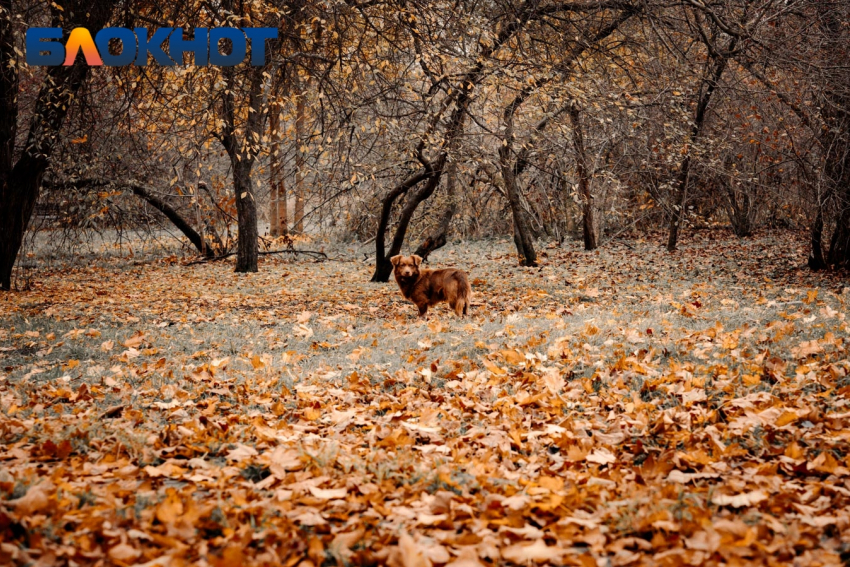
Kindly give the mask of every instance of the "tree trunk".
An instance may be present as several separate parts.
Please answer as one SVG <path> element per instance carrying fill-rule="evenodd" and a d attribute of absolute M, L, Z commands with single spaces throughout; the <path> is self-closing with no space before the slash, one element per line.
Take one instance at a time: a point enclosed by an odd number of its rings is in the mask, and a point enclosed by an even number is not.
<path fill-rule="evenodd" d="M 831 239 L 828 259 L 828 263 L 837 267 L 846 268 L 850 267 L 850 206 L 845 202 L 842 210 L 837 221 L 835 230 Z M 850 190 L 844 187 L 844 199 L 850 198 Z"/>
<path fill-rule="evenodd" d="M 48 68 L 33 106 L 33 113 L 23 151 L 15 163 L 14 149 L 17 136 L 18 112 L 18 64 L 11 62 L 21 56 L 15 53 L 16 42 L 11 17 L 18 9 L 13 9 L 11 0 L 0 0 L 0 98 L 0 211 L 0 290 L 10 290 L 12 272 L 39 195 L 40 185 L 72 100 L 87 77 L 89 67 L 86 63 Z M 98 30 L 104 27 L 110 18 L 115 4 L 114 0 L 91 3 L 77 0 L 64 3 L 68 30 L 79 26 Z"/>
<path fill-rule="evenodd" d="M 0 289 L 10 291 L 13 268 L 38 197 L 42 178 L 47 166 L 47 158 L 24 154 L 18 161 L 14 168 L 6 175 L 0 190 L 0 247 Z"/>
<path fill-rule="evenodd" d="M 131 183 L 127 186 L 138 196 L 165 215 L 172 224 L 185 235 L 196 249 L 207 258 L 211 258 L 215 257 L 216 253 L 211 247 L 207 245 L 203 238 L 176 210 L 167 203 L 158 197 L 148 188 L 136 183 Z"/>
<path fill-rule="evenodd" d="M 270 140 L 271 144 L 270 153 L 270 234 L 275 237 L 287 234 L 288 230 L 288 221 L 287 200 L 281 151 L 282 134 L 280 120 L 280 105 L 276 103 L 270 107 Z"/>
<path fill-rule="evenodd" d="M 834 133 L 831 137 L 827 160 L 826 172 L 827 182 L 831 184 L 838 204 L 836 223 L 832 236 L 827 257 L 827 264 L 841 268 L 850 268 L 850 111 L 846 106 L 834 113 L 839 115 L 834 119 L 833 126 Z M 850 105 L 850 95 L 843 102 Z"/>
<path fill-rule="evenodd" d="M 579 190 L 582 201 L 582 214 L 583 236 L 585 250 L 590 251 L 597 248 L 597 238 L 594 220 L 593 197 L 591 189 L 591 180 L 588 161 L 583 139 L 583 131 L 580 119 L 580 108 L 573 102 L 570 107 L 574 151 L 576 152 L 576 159 Z"/>
<path fill-rule="evenodd" d="M 807 262 L 809 267 L 813 270 L 821 270 L 827 267 L 823 252 L 823 231 L 824 227 L 823 210 L 822 202 L 818 201 L 816 217 L 812 225 L 810 237 L 811 247 L 810 255 Z"/>
<path fill-rule="evenodd" d="M 513 116 L 520 100 L 518 96 L 503 112 L 503 122 L 505 129 L 504 138 L 499 150 L 499 163 L 505 190 L 507 195 L 513 218 L 514 232 L 514 239 L 521 266 L 537 266 L 537 260 L 532 235 L 521 203 L 519 191 L 516 180 L 516 164 L 512 158 L 513 150 Z"/>
<path fill-rule="evenodd" d="M 406 193 L 412 188 L 429 177 L 432 173 L 429 169 L 425 169 L 409 176 L 400 184 L 394 188 L 384 197 L 375 240 L 376 253 L 375 264 L 375 270 L 371 279 L 372 282 L 383 282 L 388 281 L 389 275 L 392 271 L 392 266 L 386 253 L 385 246 L 386 233 L 393 205 L 398 197 Z"/>
<path fill-rule="evenodd" d="M 443 165 L 444 155 L 440 164 L 429 176 L 426 183 L 416 191 L 402 209 L 399 215 L 398 225 L 389 250 L 382 258 L 376 258 L 376 268 L 371 281 L 376 282 L 387 282 L 392 272 L 392 264 L 388 259 L 400 253 L 409 223 L 419 204 L 431 196 L 436 188 L 440 181 L 439 172 Z M 383 247 L 383 241 L 380 246 Z"/>
<path fill-rule="evenodd" d="M 250 164 L 244 164 L 240 161 L 233 168 L 233 180 L 236 197 L 238 232 L 238 249 L 235 271 L 242 273 L 258 271 L 258 238 L 256 201 L 253 193 L 251 181 L 251 169 Z"/>
<path fill-rule="evenodd" d="M 446 195 L 448 204 L 437 225 L 434 229 L 423 241 L 413 253 L 425 259 L 434 251 L 444 246 L 447 242 L 447 237 L 450 225 L 453 217 L 456 212 L 455 189 L 457 173 L 457 169 L 456 162 L 452 161 L 447 167 L 446 180 Z"/>
<path fill-rule="evenodd" d="M 679 228 L 684 218 L 684 211 L 687 201 L 687 192 L 690 174 L 690 164 L 691 160 L 690 155 L 687 155 L 680 166 L 680 171 L 677 180 L 677 186 L 676 197 L 672 209 L 667 242 L 666 246 L 668 251 L 672 252 L 677 249 Z M 685 150 L 690 152 L 690 149 Z"/>
<path fill-rule="evenodd" d="M 513 171 L 511 163 L 501 169 L 506 192 L 514 221 L 514 239 L 521 265 L 531 267 L 537 265 L 536 252 L 534 248 L 533 237 L 525 212 L 522 208 L 519 196 L 519 189 L 516 183 L 516 178 Z M 508 158 L 500 158 L 500 161 Z"/>
<path fill-rule="evenodd" d="M 517 253 L 518 257 L 522 260 L 526 258 L 526 253 L 524 244 L 522 239 L 520 235 L 522 234 L 522 230 L 517 224 L 517 217 L 512 212 L 512 216 L 513 222 L 512 221 L 513 231 L 513 239 Z"/>
<path fill-rule="evenodd" d="M 433 232 L 427 236 L 414 252 L 414 254 L 420 256 L 423 260 L 428 258 L 431 253 L 447 244 L 447 237 L 450 224 L 456 210 L 455 204 L 450 204 L 443 213 L 437 226 Z"/>
<path fill-rule="evenodd" d="M 502 115 L 505 132 L 499 151 L 500 168 L 513 217 L 515 245 L 522 264 L 528 266 L 535 266 L 537 262 L 532 231 L 521 205 L 521 198 L 516 179 L 527 168 L 530 144 L 526 144 L 517 154 L 515 160 L 511 163 L 512 153 L 514 116 L 517 110 L 538 87 L 546 83 L 547 79 L 528 84 L 504 109 Z M 589 43 L 577 45 L 565 60 L 570 63 L 578 58 L 591 45 L 609 36 L 636 12 L 629 10 L 624 10 L 609 24 L 597 31 Z M 588 234 L 593 235 L 590 243 L 596 247 L 589 179 L 583 195 L 590 197 L 585 202 L 585 244 L 588 245 Z M 568 104 L 538 122 L 532 130 L 532 138 L 542 132 L 553 118 L 574 105 Z M 587 173 L 586 158 L 584 158 L 583 167 Z M 583 143 L 580 154 L 584 156 Z M 589 176 L 585 172 L 584 179 Z"/>
<path fill-rule="evenodd" d="M 739 203 L 737 194 L 733 188 L 726 186 L 727 205 L 726 208 L 728 217 L 734 233 L 737 237 L 742 238 L 750 236 L 752 232 L 751 204 L 749 195 L 745 194 L 742 196 Z"/>
<path fill-rule="evenodd" d="M 536 89 L 546 83 L 549 79 L 537 80 L 523 88 L 517 96 L 504 109 L 502 115 L 505 132 L 499 152 L 500 167 L 513 217 L 515 247 L 523 264 L 529 266 L 536 265 L 536 253 L 533 245 L 534 239 L 530 224 L 521 206 L 522 201 L 516 180 L 528 165 L 528 160 L 531 143 L 526 143 L 517 153 L 514 162 L 510 163 L 512 151 L 514 117 L 518 109 Z M 592 45 L 611 35 L 626 21 L 637 12 L 631 10 L 624 10 L 612 21 L 598 31 L 588 43 L 582 43 L 574 47 L 562 63 L 565 69 Z M 585 245 L 596 248 L 596 241 L 587 162 L 582 141 L 580 145 L 580 157 L 585 174 L 579 176 L 586 181 L 582 195 L 585 197 L 584 218 Z M 563 105 L 555 112 L 542 118 L 532 130 L 532 139 L 543 131 L 552 119 L 568 109 L 572 112 L 574 104 Z M 576 108 L 574 124 L 578 124 Z"/>
<path fill-rule="evenodd" d="M 737 38 L 732 38 L 724 53 L 713 52 L 709 60 L 713 66 L 700 88 L 694 122 L 684 150 L 685 156 L 680 166 L 675 197 L 671 212 L 667 245 L 667 250 L 672 253 L 677 247 L 679 231 L 684 218 L 688 197 L 688 188 L 692 156 L 691 145 L 700 138 L 707 114 L 707 110 L 713 95 L 728 64 L 728 58 L 726 54 L 733 51 L 737 42 Z"/>
<path fill-rule="evenodd" d="M 819 20 L 826 40 L 824 47 L 836 55 L 834 59 L 834 70 L 823 79 L 823 97 L 825 101 L 820 106 L 825 125 L 823 146 L 826 150 L 824 176 L 838 208 L 836 212 L 836 222 L 826 260 L 828 264 L 843 268 L 850 268 L 850 79 L 846 71 L 846 62 L 848 39 L 848 29 L 847 22 L 848 10 L 845 5 L 824 2 L 819 5 L 820 16 Z"/>
<path fill-rule="evenodd" d="M 263 67 L 254 67 L 248 79 L 248 105 L 249 109 L 244 126 L 245 139 L 240 142 L 236 135 L 236 119 L 234 95 L 234 72 L 232 67 L 224 67 L 226 86 L 222 98 L 222 108 L 223 128 L 218 136 L 230 159 L 232 171 L 234 194 L 237 210 L 237 221 L 238 227 L 236 273 L 258 272 L 258 240 L 256 199 L 253 192 L 251 172 L 260 146 L 255 141 L 262 137 L 267 109 L 264 104 L 264 84 Z"/>
<path fill-rule="evenodd" d="M 386 282 L 393 270 L 389 258 L 400 253 L 409 223 L 418 206 L 433 194 L 440 182 L 450 149 L 454 147 L 463 130 L 472 82 L 468 87 L 459 94 L 456 106 L 448 122 L 439 154 L 434 163 L 425 158 L 423 153 L 424 139 L 417 146 L 418 157 L 423 166 L 421 171 L 408 177 L 405 181 L 388 194 L 384 201 L 376 239 L 376 254 L 375 269 L 371 281 L 376 282 Z M 415 192 L 402 209 L 400 214 L 397 228 L 388 253 L 384 253 L 386 228 L 394 200 L 423 181 L 425 185 Z"/>
<path fill-rule="evenodd" d="M 294 215 L 294 227 L 293 232 L 301 235 L 304 231 L 303 215 L 304 217 L 304 169 L 305 165 L 304 154 L 301 150 L 301 147 L 304 142 L 304 124 L 305 116 L 304 93 L 305 89 L 301 88 L 300 80 L 296 77 L 295 82 L 295 88 L 297 96 L 296 103 L 295 136 L 295 142 L 296 146 L 295 155 L 295 192 Z"/>

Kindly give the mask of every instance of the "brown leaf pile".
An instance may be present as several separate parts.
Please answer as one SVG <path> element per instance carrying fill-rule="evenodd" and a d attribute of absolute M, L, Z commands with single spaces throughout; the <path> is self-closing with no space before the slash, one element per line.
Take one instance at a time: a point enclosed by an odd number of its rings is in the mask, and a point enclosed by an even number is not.
<path fill-rule="evenodd" d="M 0 298 L 4 330 L 0 336 L 0 565 L 360 565 L 471 567 L 496 564 L 621 565 L 839 565 L 850 549 L 850 391 L 845 294 L 832 282 L 794 269 L 786 241 L 698 242 L 676 258 L 643 243 L 595 254 L 552 249 L 539 271 L 515 268 L 507 244 L 444 253 L 442 262 L 468 266 L 476 293 L 473 317 L 459 322 L 442 309 L 421 323 L 393 287 L 367 284 L 368 268 L 356 263 L 296 264 L 267 261 L 258 275 L 236 276 L 224 264 L 192 268 L 158 263 L 122 273 L 119 266 L 41 275 L 41 288 Z M 770 272 L 755 251 L 772 254 Z"/>

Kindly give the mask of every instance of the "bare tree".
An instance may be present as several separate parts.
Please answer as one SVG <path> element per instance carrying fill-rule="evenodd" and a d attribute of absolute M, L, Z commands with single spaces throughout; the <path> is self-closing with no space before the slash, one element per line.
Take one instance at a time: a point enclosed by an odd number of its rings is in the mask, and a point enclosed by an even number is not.
<path fill-rule="evenodd" d="M 15 32 L 14 8 L 12 0 L 0 0 L 0 204 L 0 289 L 11 290 L 12 271 L 39 195 L 42 179 L 48 167 L 73 98 L 88 76 L 89 66 L 85 64 L 49 67 L 41 78 L 41 84 L 29 122 L 29 128 L 19 153 L 15 148 L 18 137 L 19 109 L 18 105 L 20 57 L 16 52 L 18 41 Z M 55 4 L 50 7 L 50 18 L 67 32 L 77 27 L 99 30 L 107 24 L 118 2 L 106 0 L 94 4 L 73 0 L 60 9 Z"/>

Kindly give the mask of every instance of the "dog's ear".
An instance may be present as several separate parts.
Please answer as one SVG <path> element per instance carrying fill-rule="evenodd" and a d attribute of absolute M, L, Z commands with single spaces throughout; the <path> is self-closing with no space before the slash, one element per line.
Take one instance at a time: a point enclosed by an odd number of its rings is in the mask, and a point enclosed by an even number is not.
<path fill-rule="evenodd" d="M 414 262 L 415 266 L 419 267 L 423 259 L 419 256 L 414 254 L 412 257 L 412 258 Z"/>
<path fill-rule="evenodd" d="M 400 261 L 402 257 L 402 255 L 396 255 L 392 257 L 391 256 L 390 261 L 393 266 L 397 266 Z"/>

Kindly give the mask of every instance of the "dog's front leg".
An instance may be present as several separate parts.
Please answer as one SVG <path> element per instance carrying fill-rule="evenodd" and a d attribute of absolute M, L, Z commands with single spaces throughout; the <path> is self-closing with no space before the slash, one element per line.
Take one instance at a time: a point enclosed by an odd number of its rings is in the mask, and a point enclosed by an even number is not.
<path fill-rule="evenodd" d="M 424 304 L 417 305 L 419 312 L 419 318 L 422 319 L 426 317 L 427 312 L 428 308 L 428 304 L 424 302 Z"/>

